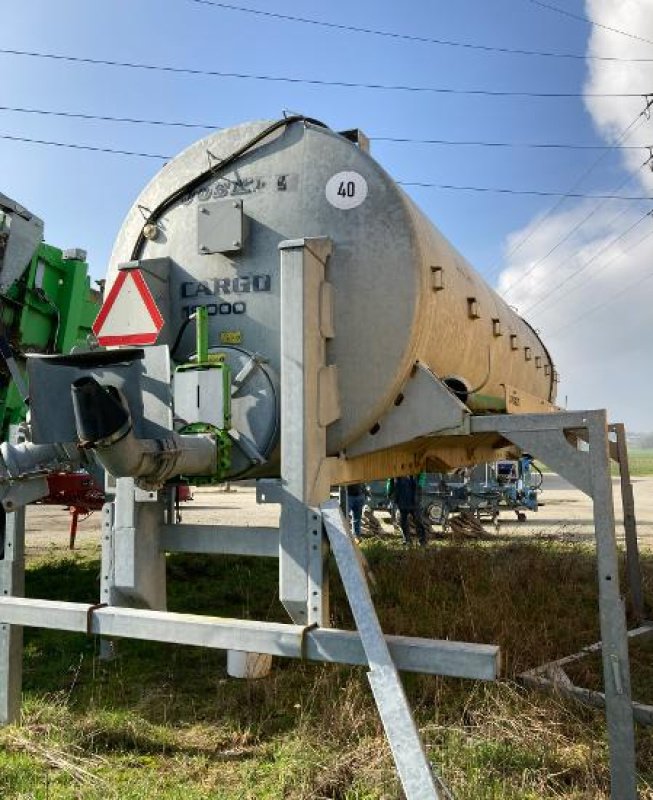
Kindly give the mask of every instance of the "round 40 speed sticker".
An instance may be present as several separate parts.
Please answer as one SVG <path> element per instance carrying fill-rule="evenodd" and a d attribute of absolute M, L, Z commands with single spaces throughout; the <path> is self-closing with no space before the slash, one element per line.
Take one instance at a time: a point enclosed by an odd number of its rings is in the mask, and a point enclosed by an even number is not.
<path fill-rule="evenodd" d="M 328 181 L 325 188 L 326 198 L 331 205 L 339 209 L 346 210 L 355 208 L 364 202 L 368 193 L 368 186 L 364 177 L 359 173 L 352 171 L 342 171 L 332 176 Z"/>

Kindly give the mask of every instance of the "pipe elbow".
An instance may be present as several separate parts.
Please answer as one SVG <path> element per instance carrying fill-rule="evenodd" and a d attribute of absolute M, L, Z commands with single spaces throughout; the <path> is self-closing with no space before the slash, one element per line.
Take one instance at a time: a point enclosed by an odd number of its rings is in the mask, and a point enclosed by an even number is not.
<path fill-rule="evenodd" d="M 116 386 L 103 386 L 93 377 L 85 376 L 73 382 L 71 386 L 72 401 L 78 437 L 83 445 L 94 447 L 100 443 L 112 443 L 118 441 L 129 433 L 132 427 L 130 413 Z"/>
<path fill-rule="evenodd" d="M 73 405 L 78 436 L 83 445 L 94 448 L 98 460 L 107 471 L 116 478 L 131 477 L 138 479 L 149 486 L 160 485 L 172 478 L 182 475 L 214 475 L 217 463 L 217 443 L 211 435 L 179 435 L 172 431 L 168 437 L 153 439 L 138 439 L 133 432 L 131 415 L 120 392 L 114 386 L 103 386 L 91 377 L 83 377 L 74 382 L 71 387 Z"/>

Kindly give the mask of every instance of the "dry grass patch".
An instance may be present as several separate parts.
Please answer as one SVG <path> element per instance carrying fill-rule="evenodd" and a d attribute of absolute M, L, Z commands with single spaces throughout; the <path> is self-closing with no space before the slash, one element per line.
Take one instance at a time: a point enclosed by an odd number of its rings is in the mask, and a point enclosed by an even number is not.
<path fill-rule="evenodd" d="M 319 799 L 362 800 L 399 800 L 401 795 L 364 669 L 276 660 L 272 675 L 253 683 L 227 679 L 223 654 L 197 649 L 128 641 L 120 642 L 116 661 L 99 662 L 97 643 L 88 637 L 45 631 L 26 632 L 25 701 L 22 727 L 0 730 L 0 797 L 44 797 L 44 774 L 49 782 L 47 800 L 133 800 L 149 797 L 165 800 Z M 595 563 L 592 552 L 583 546 L 554 542 L 495 542 L 440 543 L 419 551 L 406 551 L 377 542 L 365 546 L 376 581 L 375 600 L 385 632 L 500 644 L 504 654 L 504 681 L 495 685 L 429 676 L 404 675 L 404 683 L 431 758 L 461 800 L 608 798 L 607 751 L 603 715 L 549 694 L 527 691 L 514 682 L 519 672 L 573 652 L 598 639 Z M 276 596 L 276 564 L 245 559 L 170 558 L 170 606 L 174 610 L 285 620 Z M 65 583 L 67 599 L 94 602 L 97 590 L 97 562 L 78 555 L 71 559 L 40 561 L 27 576 L 31 596 L 58 597 Z M 648 787 L 653 775 L 653 740 L 649 730 L 638 731 L 642 797 L 653 798 Z M 352 617 L 338 581 L 333 581 L 333 623 L 351 628 Z M 653 560 L 644 559 L 645 585 L 653 586 Z"/>

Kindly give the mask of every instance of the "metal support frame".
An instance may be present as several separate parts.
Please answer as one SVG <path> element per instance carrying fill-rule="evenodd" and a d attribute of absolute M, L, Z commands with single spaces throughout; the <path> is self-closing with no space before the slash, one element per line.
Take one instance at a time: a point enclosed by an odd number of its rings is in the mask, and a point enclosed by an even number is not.
<path fill-rule="evenodd" d="M 0 505 L 0 597 L 23 597 L 25 588 L 25 562 L 24 558 L 26 507 L 20 507 L 12 513 L 6 513 Z M 21 626 L 12 625 L 3 620 L 0 624 L 0 724 L 8 724 L 19 720 L 22 689 L 22 679 L 23 631 Z M 18 426 L 12 425 L 9 429 L 9 441 L 14 445 L 18 438 Z"/>
<path fill-rule="evenodd" d="M 230 555 L 242 555 L 275 558 L 279 558 L 279 529 L 268 527 L 242 527 L 183 524 L 166 524 L 161 527 L 159 544 L 162 551 L 181 553 L 196 553 Z"/>
<path fill-rule="evenodd" d="M 137 488 L 133 478 L 119 478 L 116 482 L 116 495 L 113 507 L 110 546 L 102 553 L 108 557 L 103 561 L 102 570 L 108 590 L 108 598 L 102 598 L 113 605 L 141 607 L 162 610 L 166 609 L 166 573 L 165 554 L 160 547 L 160 536 L 165 517 L 165 499 L 159 493 L 146 491 Z"/>
<path fill-rule="evenodd" d="M 610 754 L 611 796 L 614 800 L 633 800 L 637 797 L 636 784 L 634 728 L 631 695 L 627 629 L 624 604 L 619 589 L 618 558 L 615 531 L 607 420 L 605 410 L 526 415 L 473 417 L 471 431 L 497 433 L 546 463 L 592 499 L 596 543 L 604 688 Z M 589 444 L 586 452 L 577 448 L 576 438 L 581 438 Z"/>
<path fill-rule="evenodd" d="M 598 642 L 584 648 L 579 652 L 533 668 L 519 675 L 520 681 L 526 685 L 541 689 L 554 689 L 559 693 L 592 707 L 604 709 L 606 704 L 605 693 L 578 686 L 574 684 L 565 671 L 566 666 L 602 650 L 602 642 Z M 632 701 L 633 718 L 639 723 L 645 725 L 653 725 L 653 705 Z M 653 634 L 653 624 L 649 623 L 629 631 L 628 638 L 649 637 Z"/>
<path fill-rule="evenodd" d="M 23 631 L 21 626 L 3 620 L 0 624 L 0 724 L 7 724 L 19 720 L 22 688 Z M 23 508 L 6 515 L 0 510 L 0 599 L 7 597 L 22 597 L 24 593 L 24 555 L 25 521 L 26 510 Z"/>
<path fill-rule="evenodd" d="M 97 634 L 104 637 L 118 637 L 269 654 L 273 656 L 357 665 L 368 664 L 368 658 L 362 636 L 352 631 L 249 620 L 244 620 L 112 606 L 102 606 L 79 603 L 4 596 L 0 598 L 0 618 L 11 625 Z M 488 645 L 385 635 L 384 640 L 398 668 L 403 671 L 487 680 L 496 679 L 499 665 L 499 647 Z"/>
<path fill-rule="evenodd" d="M 130 637 L 289 657 L 369 665 L 369 679 L 408 800 L 447 796 L 446 787 L 437 788 L 397 673 L 404 670 L 481 679 L 497 678 L 498 647 L 382 635 L 358 553 L 337 507 L 328 502 L 330 484 L 337 471 L 326 455 L 326 427 L 339 417 L 336 370 L 326 363 L 327 341 L 333 334 L 331 288 L 326 279 L 331 244 L 328 239 L 305 239 L 281 243 L 281 484 L 268 483 L 259 494 L 283 505 L 279 530 L 176 525 L 164 492 L 142 491 L 129 479 L 117 480 L 115 502 L 103 508 L 101 600 L 107 607 L 22 598 L 24 515 L 8 515 L 5 557 L 0 563 L 0 633 L 0 722 L 16 717 L 20 693 L 21 625 L 90 632 L 106 637 Z M 449 435 L 492 434 L 496 445 L 506 440 L 542 459 L 593 499 L 596 536 L 604 681 L 610 751 L 613 800 L 632 800 L 636 797 L 633 718 L 624 607 L 620 596 L 605 411 L 539 414 L 471 416 L 463 429 L 448 431 Z M 280 597 L 294 624 L 281 624 L 166 613 L 165 551 L 238 553 L 279 558 Z M 329 629 L 327 563 L 330 542 L 359 632 Z M 582 453 L 574 442 L 586 438 L 589 450 Z"/>
<path fill-rule="evenodd" d="M 293 621 L 299 624 L 329 625 L 328 584 L 325 566 L 326 552 L 319 505 L 329 497 L 330 486 L 327 471 L 323 468 L 326 456 L 326 426 L 338 418 L 337 394 L 329 389 L 334 377 L 333 368 L 326 365 L 326 340 L 333 335 L 329 285 L 326 281 L 326 266 L 333 246 L 326 237 L 288 241 L 280 243 L 281 347 L 281 467 L 283 492 L 280 525 L 280 599 Z"/>
<path fill-rule="evenodd" d="M 622 422 L 609 425 L 609 432 L 614 435 L 614 442 L 610 441 L 610 455 L 619 467 L 621 496 L 625 537 L 627 576 L 634 617 L 638 623 L 645 619 L 646 612 L 643 594 L 633 490 L 630 472 L 625 427 Z"/>
<path fill-rule="evenodd" d="M 188 644 L 251 653 L 370 665 L 369 678 L 408 799 L 438 798 L 434 780 L 398 676 L 400 670 L 491 680 L 499 673 L 499 649 L 495 646 L 382 635 L 358 555 L 338 513 L 320 505 L 329 499 L 331 477 L 326 452 L 326 427 L 339 417 L 336 368 L 326 364 L 326 342 L 333 334 L 332 293 L 325 274 L 332 243 L 327 239 L 308 239 L 281 243 L 281 480 L 278 493 L 272 483 L 265 494 L 282 503 L 280 530 L 175 524 L 165 492 L 139 490 L 132 478 L 117 479 L 114 500 L 103 507 L 101 604 L 91 605 L 22 598 L 22 548 L 16 569 L 2 572 L 4 595 L 0 597 L 0 620 L 11 641 L 2 648 L 5 667 L 0 676 L 7 706 L 5 722 L 17 713 L 20 691 L 21 625 L 95 633 L 103 637 L 103 651 L 108 653 L 111 636 Z M 280 624 L 168 613 L 166 607 L 165 553 L 169 551 L 243 554 L 279 558 L 280 596 L 294 624 Z M 360 632 L 330 630 L 326 566 L 330 538 Z M 23 539 L 7 539 L 10 547 Z M 23 517 L 15 514 L 10 518 L 22 523 Z M 7 530 L 23 533 L 21 525 Z"/>

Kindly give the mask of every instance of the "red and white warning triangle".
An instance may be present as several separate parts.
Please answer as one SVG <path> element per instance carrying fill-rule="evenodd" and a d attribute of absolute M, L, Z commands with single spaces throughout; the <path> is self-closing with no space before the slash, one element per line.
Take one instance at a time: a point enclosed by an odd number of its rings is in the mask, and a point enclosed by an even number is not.
<path fill-rule="evenodd" d="M 92 327 L 98 343 L 103 346 L 134 345 L 147 345 L 155 343 L 164 324 L 163 318 L 146 283 L 140 270 L 136 268 L 120 270 L 117 279 L 113 284 Z"/>

